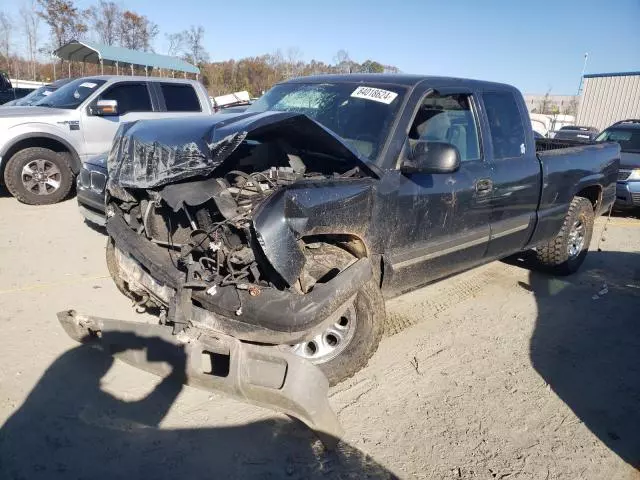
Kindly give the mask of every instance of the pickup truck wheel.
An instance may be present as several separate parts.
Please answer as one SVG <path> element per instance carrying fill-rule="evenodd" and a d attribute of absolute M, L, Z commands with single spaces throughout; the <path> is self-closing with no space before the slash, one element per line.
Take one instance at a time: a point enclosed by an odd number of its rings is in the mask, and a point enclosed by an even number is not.
<path fill-rule="evenodd" d="M 385 314 L 384 301 L 380 290 L 375 281 L 371 280 L 360 289 L 351 305 L 337 318 L 335 322 L 313 338 L 302 343 L 291 346 L 292 352 L 310 361 L 321 369 L 329 381 L 330 385 L 333 386 L 352 376 L 366 365 L 371 357 L 376 351 L 383 333 Z"/>
<path fill-rule="evenodd" d="M 587 254 L 593 231 L 594 219 L 594 213 L 592 204 L 588 199 L 581 197 L 575 197 L 572 201 L 560 232 L 548 243 L 536 249 L 537 261 L 547 270 L 556 275 L 568 275 L 577 271 L 584 260 Z"/>
<path fill-rule="evenodd" d="M 55 152 L 49 149 L 37 147 L 31 147 L 20 151 L 11 157 L 6 166 L 4 177 L 6 186 L 10 193 L 22 203 L 33 205 L 53 204 L 62 201 L 69 193 L 73 184 L 73 174 L 70 167 L 69 154 Z"/>

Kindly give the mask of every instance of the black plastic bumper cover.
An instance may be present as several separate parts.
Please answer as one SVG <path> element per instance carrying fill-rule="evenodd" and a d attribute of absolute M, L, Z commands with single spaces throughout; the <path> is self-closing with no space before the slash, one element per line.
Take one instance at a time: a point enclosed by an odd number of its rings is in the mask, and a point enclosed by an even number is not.
<path fill-rule="evenodd" d="M 333 447 L 343 433 L 335 414 L 329 404 L 327 396 L 329 386 L 326 378 L 318 368 L 302 358 L 276 348 L 244 343 L 225 335 L 210 336 L 198 331 L 192 333 L 188 330 L 173 336 L 170 329 L 162 326 L 81 315 L 72 310 L 57 313 L 59 322 L 70 337 L 79 342 L 97 342 L 114 356 L 140 369 L 163 377 L 170 375 L 185 384 L 208 391 L 224 394 L 238 400 L 284 413 L 300 420 L 313 430 L 327 447 Z"/>

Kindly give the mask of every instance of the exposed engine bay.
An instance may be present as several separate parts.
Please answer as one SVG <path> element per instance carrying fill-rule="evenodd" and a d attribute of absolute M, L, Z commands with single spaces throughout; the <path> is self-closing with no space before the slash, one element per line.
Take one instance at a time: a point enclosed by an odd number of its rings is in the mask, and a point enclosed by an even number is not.
<path fill-rule="evenodd" d="M 233 152 L 225 152 L 225 160 L 215 166 L 210 175 L 200 175 L 146 189 L 122 188 L 121 184 L 111 185 L 108 216 L 120 215 L 134 232 L 162 249 L 173 266 L 185 275 L 181 287 L 215 296 L 222 287 L 231 287 L 257 298 L 265 288 L 290 291 L 306 295 L 319 283 L 326 283 L 365 255 L 363 246 L 346 235 L 295 235 L 295 248 L 290 248 L 291 265 L 298 265 L 295 275 L 288 276 L 276 268 L 265 253 L 264 246 L 265 239 L 256 231 L 253 218 L 271 196 L 288 189 L 305 194 L 307 186 L 312 188 L 327 181 L 346 185 L 368 176 L 363 166 L 350 159 L 340 158 L 321 152 L 304 151 L 278 136 L 260 141 L 252 140 L 242 131 L 237 138 L 228 135 L 222 141 L 233 145 Z M 156 298 L 130 284 L 133 293 L 144 299 L 148 304 L 166 308 L 166 300 Z M 124 144 L 138 154 L 145 150 L 135 145 L 136 138 L 125 138 Z M 236 315 L 242 315 L 242 302 L 239 294 Z M 120 167 L 127 160 L 120 150 Z M 187 151 L 191 157 L 195 148 L 191 143 Z M 277 222 L 267 219 L 267 225 Z"/>
<path fill-rule="evenodd" d="M 256 296 L 258 287 L 283 287 L 282 281 L 275 276 L 260 253 L 252 226 L 252 215 L 256 207 L 276 190 L 304 179 L 318 180 L 329 177 L 317 172 L 307 173 L 305 165 L 297 156 L 289 155 L 291 166 L 280 166 L 257 172 L 230 170 L 221 177 L 199 181 L 168 185 L 159 192 L 149 191 L 141 196 L 139 203 L 121 202 L 119 206 L 130 226 L 153 243 L 165 247 L 173 264 L 187 274 L 187 282 L 194 288 L 211 288 L 233 285 Z M 304 245 L 309 265 L 299 283 L 292 286 L 302 293 L 307 293 L 317 281 L 322 281 L 354 261 L 354 256 L 349 253 L 349 244 L 345 241 L 345 249 L 315 241 L 311 237 Z M 356 167 L 342 174 L 335 173 L 331 178 L 347 178 L 358 174 Z M 194 205 L 201 198 L 209 197 L 212 192 L 216 192 L 202 203 Z M 331 255 L 335 262 L 327 263 L 326 254 Z"/>

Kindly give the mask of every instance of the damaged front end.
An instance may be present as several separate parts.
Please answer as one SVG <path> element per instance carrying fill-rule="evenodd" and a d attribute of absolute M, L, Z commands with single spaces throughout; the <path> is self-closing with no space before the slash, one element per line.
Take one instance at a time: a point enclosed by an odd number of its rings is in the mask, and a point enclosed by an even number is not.
<path fill-rule="evenodd" d="M 109 156 L 109 194 L 107 230 L 114 243 L 118 275 L 136 298 L 163 311 L 163 319 L 180 329 L 194 321 L 242 340 L 273 344 L 294 344 L 310 337 L 343 306 L 372 275 L 365 242 L 371 209 L 374 169 L 332 133 L 304 115 L 276 112 L 246 114 L 216 123 L 211 119 L 143 122 L 123 127 Z M 163 143 L 151 140 L 162 137 Z"/>
<path fill-rule="evenodd" d="M 318 432 L 338 436 L 339 425 L 326 400 L 327 378 L 297 347 L 313 341 L 324 329 L 331 328 L 334 345 L 345 331 L 358 290 L 373 277 L 366 241 L 376 170 L 327 129 L 302 114 L 267 112 L 220 119 L 173 119 L 126 124 L 121 127 L 108 158 L 109 173 L 107 215 L 108 246 L 106 259 L 117 286 L 142 306 L 159 310 L 160 325 L 152 326 L 80 315 L 63 311 L 58 318 L 72 338 L 93 338 L 108 343 L 104 332 L 125 331 L 143 337 L 157 336 L 190 352 L 190 358 L 201 357 L 203 350 L 230 356 L 231 366 L 224 379 L 204 375 L 195 362 L 189 365 L 187 382 L 298 417 Z M 161 374 L 154 365 L 140 356 L 120 354 L 127 361 L 143 369 Z"/>

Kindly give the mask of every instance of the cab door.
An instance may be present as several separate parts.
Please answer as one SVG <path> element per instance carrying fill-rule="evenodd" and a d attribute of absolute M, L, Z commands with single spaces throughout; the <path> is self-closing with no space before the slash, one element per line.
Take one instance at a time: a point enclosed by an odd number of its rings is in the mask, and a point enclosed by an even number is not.
<path fill-rule="evenodd" d="M 122 81 L 108 87 L 86 108 L 82 121 L 82 128 L 84 135 L 87 156 L 93 156 L 108 151 L 118 128 L 121 123 L 144 119 L 151 119 L 158 116 L 146 81 Z M 109 116 L 94 115 L 93 107 L 98 100 L 115 100 L 119 103 L 117 115 Z"/>
<path fill-rule="evenodd" d="M 495 91 L 486 91 L 481 94 L 488 127 L 490 151 L 488 155 L 490 168 L 491 193 L 490 198 L 490 210 L 491 237 L 486 257 L 493 258 L 503 257 L 522 250 L 528 242 L 536 223 L 538 202 L 541 189 L 541 175 L 540 164 L 536 154 L 532 136 L 525 133 L 529 131 L 523 123 L 528 116 L 519 93 L 507 89 Z"/>
<path fill-rule="evenodd" d="M 490 171 L 481 147 L 478 113 L 474 96 L 468 93 L 427 94 L 415 116 L 407 138 L 409 149 L 417 141 L 449 143 L 455 147 L 460 155 L 461 163 L 459 170 L 451 173 L 419 173 L 403 174 L 397 170 L 397 187 L 390 201 L 395 211 L 389 217 L 391 236 L 387 247 L 389 271 L 385 270 L 386 288 L 399 293 L 483 262 L 490 235 L 489 218 L 490 211 L 489 202 L 491 191 L 487 187 L 490 176 Z M 384 179 L 382 187 L 391 180 Z"/>

